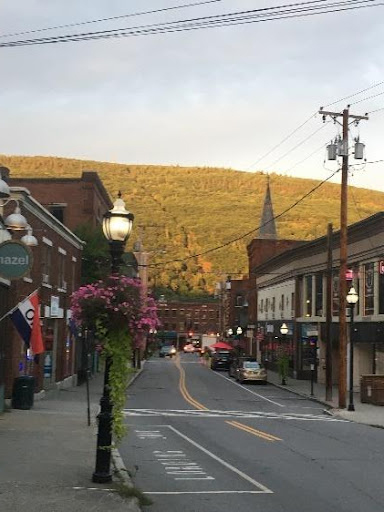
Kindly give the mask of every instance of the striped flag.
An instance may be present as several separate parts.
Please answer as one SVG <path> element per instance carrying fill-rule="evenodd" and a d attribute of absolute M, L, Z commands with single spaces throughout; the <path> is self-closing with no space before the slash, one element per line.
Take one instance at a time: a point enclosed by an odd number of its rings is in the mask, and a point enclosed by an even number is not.
<path fill-rule="evenodd" d="M 21 302 L 17 306 L 10 315 L 10 317 L 28 349 L 29 347 L 35 355 L 45 352 L 42 336 L 40 323 L 38 290 L 37 290 Z"/>

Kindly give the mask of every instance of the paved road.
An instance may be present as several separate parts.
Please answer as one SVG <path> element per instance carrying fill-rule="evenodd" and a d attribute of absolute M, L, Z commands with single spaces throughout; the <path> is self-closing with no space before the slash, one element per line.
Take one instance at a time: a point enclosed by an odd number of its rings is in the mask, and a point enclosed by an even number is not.
<path fill-rule="evenodd" d="M 384 501 L 383 473 L 384 467 L 383 430 L 336 419 L 324 414 L 322 406 L 270 385 L 238 384 L 225 373 L 211 371 L 195 354 L 181 354 L 180 359 L 174 360 L 152 358 L 129 390 L 129 396 L 125 413 L 130 432 L 119 451 L 129 471 L 136 467 L 135 482 L 155 502 L 148 510 L 152 512 L 226 512 L 259 510 L 265 512 L 382 512 Z"/>

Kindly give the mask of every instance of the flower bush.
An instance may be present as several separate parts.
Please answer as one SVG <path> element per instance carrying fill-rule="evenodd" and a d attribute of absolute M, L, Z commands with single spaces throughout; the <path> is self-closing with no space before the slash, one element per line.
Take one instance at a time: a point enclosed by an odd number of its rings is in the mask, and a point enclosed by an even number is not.
<path fill-rule="evenodd" d="M 145 295 L 139 280 L 120 275 L 113 275 L 104 280 L 82 286 L 71 295 L 71 306 L 72 318 L 77 326 L 92 330 L 103 346 L 103 356 L 110 357 L 111 363 L 109 377 L 110 396 L 113 403 L 113 431 L 114 437 L 117 442 L 121 440 L 125 433 L 122 411 L 125 405 L 127 380 L 129 375 L 132 346 L 138 346 L 146 333 L 151 329 L 156 329 L 159 324 L 156 305 L 153 298 Z"/>

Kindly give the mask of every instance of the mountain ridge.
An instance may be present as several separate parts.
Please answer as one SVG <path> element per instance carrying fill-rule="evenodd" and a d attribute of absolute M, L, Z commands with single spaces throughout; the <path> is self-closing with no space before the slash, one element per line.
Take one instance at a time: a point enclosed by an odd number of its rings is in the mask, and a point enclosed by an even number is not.
<path fill-rule="evenodd" d="M 307 178 L 297 178 L 259 171 L 254 173 L 213 167 L 194 167 L 124 164 L 55 157 L 0 155 L 0 164 L 9 168 L 13 177 L 80 177 L 83 171 L 92 170 L 97 172 L 112 198 L 121 190 L 127 209 L 135 214 L 134 228 L 128 248 L 140 237 L 145 250 L 151 253 L 151 264 L 158 265 L 150 269 L 151 283 L 157 288 L 170 289 L 176 294 L 187 296 L 213 294 L 216 282 L 225 279 L 227 275 L 240 276 L 247 273 L 247 244 L 257 236 L 268 176 L 279 238 L 309 240 L 325 235 L 328 223 L 332 222 L 335 230 L 339 228 L 340 184 L 326 182 L 296 206 L 289 207 L 317 186 L 320 181 Z M 349 187 L 348 223 L 351 224 L 383 209 L 384 193 L 368 189 Z"/>

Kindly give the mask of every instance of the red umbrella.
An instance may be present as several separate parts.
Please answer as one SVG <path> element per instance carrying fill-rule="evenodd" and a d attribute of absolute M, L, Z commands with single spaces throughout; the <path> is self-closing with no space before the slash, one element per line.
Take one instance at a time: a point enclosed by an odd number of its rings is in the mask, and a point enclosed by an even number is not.
<path fill-rule="evenodd" d="M 224 342 L 218 342 L 210 346 L 210 348 L 215 349 L 219 349 L 232 350 L 233 348 L 232 346 Z"/>

